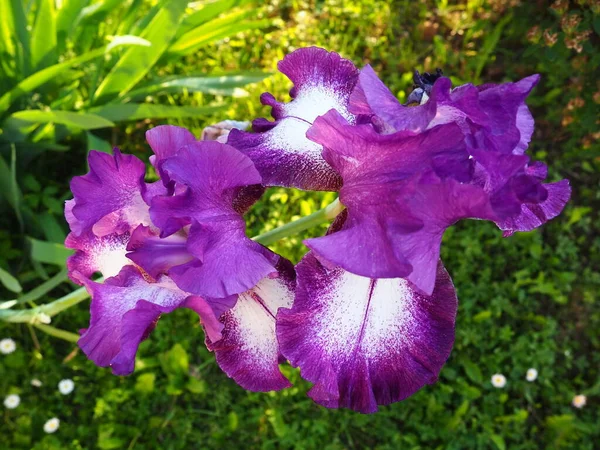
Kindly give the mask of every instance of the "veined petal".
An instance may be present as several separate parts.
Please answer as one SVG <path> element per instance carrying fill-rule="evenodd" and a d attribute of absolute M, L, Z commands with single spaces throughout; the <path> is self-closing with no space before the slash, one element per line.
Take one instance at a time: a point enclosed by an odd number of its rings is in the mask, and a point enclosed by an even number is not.
<path fill-rule="evenodd" d="M 232 145 L 250 157 L 263 177 L 263 184 L 270 186 L 278 185 L 310 190 L 337 190 L 340 185 L 340 180 L 336 173 L 327 165 L 321 156 L 321 147 L 306 138 L 306 132 L 317 117 L 332 109 L 336 110 L 351 122 L 355 122 L 355 116 L 348 111 L 349 97 L 357 81 L 358 71 L 351 62 L 342 58 L 338 54 L 316 47 L 310 47 L 297 50 L 287 55 L 278 65 L 279 70 L 287 76 L 295 85 L 289 93 L 293 100 L 288 103 L 278 103 L 271 94 L 263 94 L 261 102 L 272 107 L 272 114 L 276 121 L 270 124 L 262 119 L 254 122 L 255 134 L 232 130 L 229 135 L 228 144 Z"/>
<path fill-rule="evenodd" d="M 282 389 L 291 386 L 287 379 L 280 372 L 278 367 L 281 357 L 275 331 L 275 319 L 279 308 L 290 308 L 294 300 L 295 278 L 294 268 L 289 261 L 280 258 L 277 267 L 279 276 L 263 278 L 256 286 L 240 295 L 234 307 L 222 315 L 220 320 L 223 324 L 222 339 L 216 342 L 207 338 L 207 344 L 210 349 L 215 351 L 217 362 L 225 373 L 245 389 L 263 392 Z"/>
<path fill-rule="evenodd" d="M 454 324 L 457 307 L 457 298 L 450 278 L 440 262 L 435 290 L 431 297 L 421 295 L 405 279 L 371 279 L 352 274 L 340 268 L 327 269 L 309 252 L 297 266 L 298 282 L 295 300 L 292 309 L 280 309 L 277 318 L 277 335 L 282 353 L 293 366 L 300 367 L 302 377 L 315 384 L 308 395 L 319 404 L 332 408 L 344 407 L 365 413 L 375 412 L 378 405 L 385 405 L 405 399 L 425 385 L 435 382 L 442 367 L 449 356 L 454 340 Z"/>
<path fill-rule="evenodd" d="M 161 314 L 171 312 L 182 304 L 190 294 L 181 291 L 168 277 L 161 277 L 154 283 L 148 282 L 134 266 L 125 266 L 117 277 L 110 278 L 101 284 L 85 279 L 85 286 L 92 297 L 90 326 L 83 332 L 78 344 L 87 356 L 99 366 L 111 366 L 115 375 L 127 375 L 133 371 L 136 351 L 141 341 L 145 339 L 155 326 Z"/>
<path fill-rule="evenodd" d="M 118 274 L 124 266 L 133 264 L 126 256 L 127 250 L 126 248 L 130 238 L 129 233 L 118 234 L 114 233 L 106 236 L 99 237 L 88 231 L 78 236 L 73 232 L 68 235 L 64 245 L 68 248 L 75 249 L 76 253 L 67 259 L 67 265 L 70 277 L 75 283 L 82 284 L 81 276 L 88 278 L 96 272 L 100 272 L 104 278 L 112 277 Z"/>
<path fill-rule="evenodd" d="M 142 197 L 146 187 L 144 182 L 145 166 L 139 159 L 131 155 L 124 155 L 116 148 L 113 155 L 95 151 L 90 152 L 88 159 L 90 172 L 83 176 L 74 177 L 71 183 L 71 189 L 74 195 L 74 204 L 69 207 L 68 214 L 71 224 L 76 218 L 78 225 L 74 232 L 78 231 L 91 230 L 98 236 L 128 232 L 140 224 L 149 226 L 151 224 L 147 205 Z"/>

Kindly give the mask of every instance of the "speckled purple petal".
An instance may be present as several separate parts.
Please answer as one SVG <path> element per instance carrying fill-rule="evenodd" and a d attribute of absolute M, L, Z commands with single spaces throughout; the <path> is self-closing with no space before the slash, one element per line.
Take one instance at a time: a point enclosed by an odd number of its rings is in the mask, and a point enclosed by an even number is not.
<path fill-rule="evenodd" d="M 208 348 L 215 351 L 217 362 L 225 373 L 245 389 L 264 392 L 283 389 L 292 385 L 282 375 L 278 367 L 281 357 L 275 331 L 275 318 L 279 308 L 289 308 L 293 304 L 295 285 L 295 273 L 292 264 L 281 257 L 277 265 L 278 275 L 264 278 L 253 288 L 239 295 L 237 302 L 233 308 L 222 315 L 220 321 L 224 324 L 222 339 L 217 342 L 207 339 Z"/>
<path fill-rule="evenodd" d="M 110 278 L 101 284 L 85 279 L 85 286 L 92 296 L 90 326 L 83 332 L 78 344 L 87 357 L 102 367 L 111 366 L 115 375 L 126 375 L 133 372 L 136 352 L 141 341 L 145 339 L 154 327 L 161 314 L 170 312 L 181 305 L 189 295 L 178 289 L 173 282 L 164 276 L 154 283 L 147 282 L 136 267 L 126 265 L 116 277 Z"/>
<path fill-rule="evenodd" d="M 127 251 L 126 248 L 130 237 L 129 233 L 117 234 L 115 233 L 100 237 L 94 235 L 91 231 L 87 231 L 78 236 L 73 232 L 68 235 L 65 241 L 65 247 L 76 250 L 75 254 L 71 256 L 67 259 L 67 266 L 70 278 L 78 284 L 83 284 L 80 280 L 81 276 L 88 278 L 96 272 L 100 272 L 104 278 L 112 277 L 118 274 L 124 266 L 133 264 L 126 256 Z"/>
<path fill-rule="evenodd" d="M 161 230 L 161 237 L 169 236 L 186 226 L 190 225 L 186 248 L 195 259 L 184 264 L 173 267 L 168 272 L 181 289 L 203 297 L 220 298 L 246 291 L 274 270 L 268 251 L 259 244 L 246 237 L 244 219 L 235 208 L 235 199 L 242 187 L 260 184 L 261 179 L 251 160 L 231 146 L 212 141 L 201 141 L 180 149 L 176 155 L 165 160 L 162 165 L 165 174 L 179 185 L 187 187 L 182 193 L 172 196 L 158 196 L 153 199 L 150 213 L 153 221 Z"/>
<path fill-rule="evenodd" d="M 329 408 L 348 408 L 364 413 L 376 412 L 378 405 L 385 405 L 403 400 L 413 394 L 425 385 L 435 383 L 440 371 L 450 354 L 454 339 L 454 325 L 457 307 L 457 298 L 450 278 L 440 262 L 437 271 L 437 281 L 433 295 L 429 297 L 421 295 L 404 279 L 371 279 L 352 274 L 340 268 L 326 268 L 309 252 L 297 266 L 298 282 L 295 300 L 292 309 L 280 309 L 277 318 L 277 335 L 282 353 L 293 366 L 300 367 L 302 377 L 315 384 L 308 395 L 318 403 Z"/>
<path fill-rule="evenodd" d="M 69 205 L 68 215 L 72 224 L 76 220 L 77 226 L 74 232 L 92 230 L 95 235 L 102 236 L 111 234 L 128 232 L 140 224 L 147 225 L 151 224 L 147 205 L 142 197 L 146 187 L 144 182 L 145 166 L 139 159 L 131 155 L 124 155 L 116 148 L 113 155 L 95 151 L 90 152 L 88 159 L 90 172 L 83 176 L 74 177 L 71 182 L 71 189 L 74 195 L 74 204 Z"/>
<path fill-rule="evenodd" d="M 289 95 L 294 99 L 288 103 L 278 103 L 271 94 L 263 94 L 261 102 L 272 107 L 272 115 L 276 120 L 273 124 L 260 119 L 254 122 L 255 134 L 234 130 L 230 132 L 228 142 L 251 158 L 261 174 L 265 185 L 294 187 L 309 190 L 337 190 L 341 183 L 339 177 L 326 163 L 321 156 L 321 147 L 306 138 L 306 132 L 316 118 L 332 109 L 336 110 L 350 121 L 355 122 L 355 116 L 348 112 L 348 100 L 357 80 L 358 72 L 351 62 L 342 58 L 337 54 L 314 46 L 297 50 L 287 55 L 278 65 L 279 70 L 295 84 Z"/>

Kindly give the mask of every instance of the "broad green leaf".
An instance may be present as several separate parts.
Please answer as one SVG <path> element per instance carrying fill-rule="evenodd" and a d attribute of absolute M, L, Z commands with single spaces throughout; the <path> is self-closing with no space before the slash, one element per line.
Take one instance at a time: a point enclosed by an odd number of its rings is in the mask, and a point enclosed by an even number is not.
<path fill-rule="evenodd" d="M 21 0 L 10 0 L 10 3 L 12 11 L 12 20 L 17 39 L 19 52 L 18 60 L 22 75 L 29 75 L 31 68 L 30 34 L 28 28 L 27 20 L 24 8 L 24 2 Z M 1 20 L 3 25 L 5 20 L 3 16 Z M 0 0 L 5 2 L 7 0 Z"/>
<path fill-rule="evenodd" d="M 46 212 L 39 215 L 38 220 L 43 232 L 46 239 L 52 242 L 57 242 L 61 243 L 65 241 L 66 235 L 64 231 L 57 220 L 55 215 Z M 62 211 L 62 203 L 60 203 L 61 209 Z M 55 198 L 54 200 L 58 202 Z"/>
<path fill-rule="evenodd" d="M 232 10 L 233 8 L 249 4 L 252 1 L 246 0 L 219 0 L 209 3 L 203 3 L 198 10 L 185 17 L 177 33 L 178 40 L 182 35 L 199 26 L 215 18 L 224 12 Z"/>
<path fill-rule="evenodd" d="M 204 117 L 224 109 L 225 105 L 201 107 L 172 106 L 164 105 L 127 103 L 129 104 L 113 104 L 91 109 L 94 114 L 115 122 L 162 118 L 183 118 Z"/>
<path fill-rule="evenodd" d="M 219 19 L 213 20 L 188 32 L 179 38 L 168 50 L 168 55 L 184 55 L 189 54 L 197 50 L 203 46 L 240 32 L 254 29 L 263 28 L 272 24 L 271 20 L 263 20 L 253 21 L 243 20 L 250 14 L 242 10 Z"/>
<path fill-rule="evenodd" d="M 98 137 L 93 133 L 88 131 L 86 134 L 87 142 L 87 146 L 88 152 L 94 150 L 110 154 L 112 153 L 112 148 L 110 144 L 106 141 Z"/>
<path fill-rule="evenodd" d="M 11 274 L 5 270 L 0 267 L 0 283 L 6 288 L 14 293 L 18 293 L 22 292 L 22 288 L 20 284 L 16 278 Z"/>
<path fill-rule="evenodd" d="M 31 246 L 30 254 L 33 259 L 39 262 L 59 265 L 62 266 L 66 265 L 66 259 L 74 252 L 71 250 L 66 248 L 61 244 L 42 241 L 32 238 L 28 238 Z"/>
<path fill-rule="evenodd" d="M 47 66 L 56 62 L 56 47 L 57 43 L 56 34 L 56 21 L 54 5 L 54 0 L 39 0 L 35 22 L 31 35 L 31 65 L 34 70 L 39 67 Z"/>
<path fill-rule="evenodd" d="M 57 123 L 87 130 L 114 126 L 115 124 L 109 120 L 97 115 L 88 113 L 78 113 L 70 111 L 52 111 L 30 110 L 28 111 L 22 111 L 14 113 L 11 117 L 33 123 L 49 123 L 47 122 Z"/>
<path fill-rule="evenodd" d="M 173 77 L 155 82 L 139 88 L 131 92 L 126 96 L 129 98 L 143 98 L 146 96 L 158 93 L 168 93 L 179 92 L 183 89 L 187 89 L 192 92 L 200 92 L 218 95 L 233 95 L 240 87 L 261 81 L 271 74 L 269 73 L 256 72 L 258 73 L 245 73 L 217 76 L 193 77 Z"/>
<path fill-rule="evenodd" d="M 107 52 L 107 47 L 103 47 L 88 52 L 63 63 L 60 63 L 41 70 L 26 78 L 22 81 L 14 88 L 0 97 L 0 114 L 2 114 L 11 104 L 17 98 L 32 91 L 43 84 L 52 80 L 66 72 L 72 67 L 86 62 L 103 55 Z M 117 45 L 113 45 L 112 49 L 122 45 L 131 45 L 126 42 L 121 41 L 117 41 Z"/>
<path fill-rule="evenodd" d="M 153 46 L 149 47 L 136 46 L 127 50 L 104 79 L 94 94 L 96 102 L 107 98 L 125 94 L 137 84 L 151 69 L 169 45 L 183 16 L 188 0 L 173 0 L 165 3 L 152 20 L 140 37 L 151 42 Z"/>
<path fill-rule="evenodd" d="M 87 2 L 84 0 L 61 0 L 59 8 L 56 13 L 56 29 L 59 51 L 64 51 L 67 39 L 75 27 L 74 25 L 77 18 L 83 7 Z"/>
<path fill-rule="evenodd" d="M 0 61 L 3 63 L 8 63 L 8 58 L 16 59 L 17 55 L 16 40 L 12 10 L 10 2 L 4 1 L 0 1 L 0 17 L 2 17 L 2 26 L 0 28 Z"/>
<path fill-rule="evenodd" d="M 136 45 L 148 47 L 152 45 L 149 41 L 140 37 L 131 35 L 122 35 L 118 36 L 114 36 L 110 37 L 109 36 L 110 42 L 106 49 L 107 52 L 118 46 L 125 45 Z"/>
<path fill-rule="evenodd" d="M 16 151 L 14 145 L 11 145 L 11 164 L 10 168 L 0 154 L 0 189 L 2 194 L 13 209 L 22 228 L 23 226 L 23 220 L 21 212 L 22 193 L 16 180 L 16 175 L 15 171 L 16 167 Z"/>

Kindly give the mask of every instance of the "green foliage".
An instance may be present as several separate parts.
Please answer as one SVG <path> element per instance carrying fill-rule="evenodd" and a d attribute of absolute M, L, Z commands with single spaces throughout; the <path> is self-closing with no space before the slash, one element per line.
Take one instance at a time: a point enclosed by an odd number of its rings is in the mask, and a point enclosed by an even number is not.
<path fill-rule="evenodd" d="M 292 49 L 306 45 L 322 45 L 360 63 L 370 63 L 401 100 L 410 91 L 412 70 L 442 69 L 456 82 L 503 82 L 539 72 L 543 78 L 528 100 L 537 123 L 530 154 L 549 163 L 552 179 L 570 178 L 574 196 L 562 215 L 539 230 L 503 239 L 492 224 L 464 222 L 446 232 L 442 257 L 454 281 L 460 301 L 454 350 L 438 381 L 408 399 L 369 416 L 318 407 L 305 396 L 310 384 L 302 381 L 296 369 L 281 366 L 295 387 L 279 393 L 258 394 L 244 391 L 222 373 L 208 350 L 196 315 L 183 309 L 163 317 L 150 339 L 142 343 L 133 376 L 117 377 L 87 361 L 65 334 L 87 326 L 90 314 L 85 303 L 53 316 L 52 329 L 0 322 L 0 337 L 13 337 L 19 346 L 13 354 L 0 356 L 0 396 L 18 392 L 22 404 L 15 410 L 5 410 L 0 429 L 0 447 L 23 449 L 101 448 L 424 449 L 594 449 L 600 440 L 598 401 L 600 393 L 600 313 L 596 304 L 600 283 L 599 156 L 597 124 L 600 12 L 591 1 L 532 2 L 515 0 L 339 1 L 279 1 L 252 8 L 251 2 L 230 0 L 203 2 L 185 10 L 168 46 L 132 87 L 129 80 L 116 81 L 93 95 L 128 52 L 149 56 L 142 42 L 123 35 L 151 39 L 145 31 L 164 8 L 163 1 L 65 1 L 49 16 L 38 15 L 59 2 L 0 0 L 0 93 L 1 126 L 0 165 L 0 279 L 9 289 L 0 290 L 0 311 L 46 303 L 74 290 L 66 281 L 59 246 L 67 229 L 60 212 L 70 178 L 86 171 L 84 157 L 88 148 L 123 146 L 125 151 L 147 157 L 144 130 L 165 119 L 200 132 L 203 126 L 226 118 L 245 120 L 270 114 L 256 99 L 267 90 L 283 100 L 290 85 L 280 74 L 265 79 L 255 71 L 273 72 L 277 61 Z M 257 235 L 330 204 L 336 195 L 271 188 L 247 216 L 248 235 Z M 38 114 L 92 114 L 119 124 L 114 128 L 82 132 L 72 124 L 23 122 L 18 114 L 31 110 Z M 325 225 L 270 246 L 295 262 L 304 254 L 303 239 L 324 233 Z M 42 50 L 45 43 L 32 44 L 34 25 L 56 30 L 56 52 Z M 42 433 L 43 422 L 54 416 L 61 418 L 61 427 L 54 436 Z M 56 385 L 63 378 L 72 378 L 77 386 L 70 396 L 59 395 Z M 508 377 L 505 389 L 492 388 L 490 377 L 499 372 Z M 570 406 L 574 394 L 587 394 L 589 404 L 580 410 Z M 524 373 L 532 366 L 540 372 L 536 382 L 526 382 Z M 44 381 L 40 389 L 29 384 L 32 377 Z M 223 102 L 226 95 L 237 95 L 235 102 Z M 224 41 L 219 27 L 231 34 Z M 136 57 L 125 58 L 135 67 Z"/>

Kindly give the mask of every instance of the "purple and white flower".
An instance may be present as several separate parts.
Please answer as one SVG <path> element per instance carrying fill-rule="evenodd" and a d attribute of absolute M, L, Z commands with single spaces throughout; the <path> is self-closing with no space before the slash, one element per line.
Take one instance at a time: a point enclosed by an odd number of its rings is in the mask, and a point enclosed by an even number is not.
<path fill-rule="evenodd" d="M 409 97 L 410 106 L 401 105 L 369 66 L 360 70 L 337 54 L 315 47 L 296 50 L 277 66 L 293 83 L 290 103 L 279 103 L 270 93 L 262 94 L 261 103 L 272 107 L 273 122 L 258 118 L 253 124 L 255 133 L 243 132 L 244 123 L 222 122 L 204 130 L 202 141 L 181 127 L 159 126 L 147 132 L 147 140 L 154 153 L 149 159 L 160 180 L 146 184 L 144 163 L 132 155 L 90 153 L 90 173 L 72 180 L 73 199 L 64 205 L 71 231 L 65 244 L 77 251 L 68 261 L 69 276 L 92 295 L 90 326 L 82 332 L 79 345 L 90 359 L 120 375 L 132 373 L 139 343 L 148 337 L 162 314 L 186 307 L 199 314 L 208 345 L 225 373 L 246 389 L 256 391 L 280 390 L 291 385 L 278 368 L 286 360 L 301 370 L 302 377 L 314 384 L 308 396 L 328 408 L 343 407 L 366 413 L 408 397 L 427 384 L 435 382 L 452 349 L 458 300 L 450 277 L 439 258 L 444 230 L 463 218 L 491 220 L 508 236 L 515 232 L 532 230 L 559 214 L 571 194 L 568 180 L 546 183 L 547 167 L 525 155 L 533 130 L 533 118 L 524 101 L 539 79 L 535 75 L 515 83 L 475 86 L 468 84 L 452 89 L 450 81 L 439 73 L 414 76 L 418 88 Z M 296 267 L 246 235 L 244 215 L 269 185 L 338 192 L 343 208 L 325 236 L 304 241 L 310 250 Z M 506 377 L 496 373 L 491 380 L 494 387 L 505 387 Z M 529 369 L 526 379 L 532 382 L 538 374 Z M 91 278 L 96 272 L 105 278 L 103 284 Z"/>

